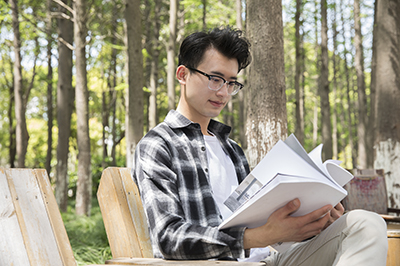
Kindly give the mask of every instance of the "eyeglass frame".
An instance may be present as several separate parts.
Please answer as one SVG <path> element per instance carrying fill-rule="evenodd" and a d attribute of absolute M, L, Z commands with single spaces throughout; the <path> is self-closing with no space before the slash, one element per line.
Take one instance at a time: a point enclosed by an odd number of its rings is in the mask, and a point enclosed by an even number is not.
<path fill-rule="evenodd" d="M 222 77 L 218 75 L 211 75 L 199 70 L 195 68 L 185 66 L 189 69 L 189 70 L 194 71 L 207 77 L 209 81 L 208 84 L 208 88 L 213 91 L 218 91 L 226 84 L 228 85 L 226 86 L 238 85 L 239 87 L 240 88 L 235 91 L 232 91 L 232 93 L 229 93 L 229 90 L 227 91 L 229 95 L 231 95 L 232 96 L 237 94 L 244 86 L 244 85 L 236 81 L 228 81 L 226 80 Z M 217 89 L 212 89 L 210 86 L 210 82 L 213 77 L 216 77 L 222 80 L 223 82 L 219 88 Z"/>

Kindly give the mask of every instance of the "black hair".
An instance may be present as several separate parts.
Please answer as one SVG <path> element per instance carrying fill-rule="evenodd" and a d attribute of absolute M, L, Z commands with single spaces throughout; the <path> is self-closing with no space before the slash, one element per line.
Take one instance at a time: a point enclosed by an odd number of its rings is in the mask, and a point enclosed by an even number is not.
<path fill-rule="evenodd" d="M 239 68 L 238 72 L 242 69 L 246 68 L 251 62 L 251 57 L 249 49 L 250 45 L 249 41 L 244 37 L 242 35 L 242 31 L 237 29 L 233 29 L 229 26 L 224 28 L 214 28 L 207 32 L 197 32 L 193 33 L 184 39 L 180 47 L 180 52 L 178 57 L 179 61 L 179 65 L 184 65 L 188 67 L 196 68 L 201 62 L 206 51 L 211 48 L 214 48 L 228 58 L 233 58 L 237 59 Z"/>

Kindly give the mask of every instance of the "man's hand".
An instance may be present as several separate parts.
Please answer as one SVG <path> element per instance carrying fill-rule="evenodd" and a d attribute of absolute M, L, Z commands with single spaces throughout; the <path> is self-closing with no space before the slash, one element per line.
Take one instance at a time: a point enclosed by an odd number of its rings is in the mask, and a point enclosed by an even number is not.
<path fill-rule="evenodd" d="M 337 218 L 333 218 L 330 213 L 332 205 L 327 205 L 306 215 L 298 217 L 289 216 L 300 207 L 300 200 L 295 199 L 273 213 L 268 219 L 267 223 L 259 227 L 251 229 L 246 229 L 244 235 L 244 249 L 259 247 L 263 247 L 280 242 L 289 242 L 294 241 L 298 242 L 316 235 L 319 234 L 332 219 L 336 220 L 336 219 L 341 216 L 339 208 L 331 213 Z"/>
<path fill-rule="evenodd" d="M 338 203 L 334 208 L 330 210 L 330 218 L 324 228 L 325 229 L 330 225 L 336 220 L 342 216 L 344 212 L 344 208 L 342 204 L 340 203 Z"/>

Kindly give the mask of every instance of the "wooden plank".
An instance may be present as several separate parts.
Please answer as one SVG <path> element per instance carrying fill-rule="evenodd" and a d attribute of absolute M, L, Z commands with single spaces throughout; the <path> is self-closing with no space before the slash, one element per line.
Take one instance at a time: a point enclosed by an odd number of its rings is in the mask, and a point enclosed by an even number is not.
<path fill-rule="evenodd" d="M 0 265 L 29 265 L 29 261 L 27 252 L 25 248 L 24 242 L 16 214 L 16 211 L 12 199 L 5 171 L 3 168 L 0 168 L 0 238 Z"/>
<path fill-rule="evenodd" d="M 150 237 L 148 230 L 148 226 L 147 219 L 142 203 L 139 190 L 137 186 L 133 180 L 131 174 L 131 169 L 127 168 L 120 168 L 119 170 L 127 201 L 131 216 L 140 246 L 143 259 L 144 258 L 153 258 L 153 254 Z"/>
<path fill-rule="evenodd" d="M 24 241 L 30 263 L 30 265 L 54 266 L 63 265 L 57 246 L 56 240 L 48 218 L 45 206 L 35 175 L 31 169 L 9 169 L 5 171 L 7 178 L 16 213 Z"/>
<path fill-rule="evenodd" d="M 55 238 L 60 255 L 64 266 L 73 266 L 77 265 L 75 260 L 68 236 L 53 192 L 47 173 L 45 169 L 35 169 L 34 172 L 45 204 L 44 204 Z"/>
<path fill-rule="evenodd" d="M 121 257 L 141 257 L 145 256 L 142 251 L 138 237 L 130 212 L 127 201 L 126 192 L 122 183 L 121 175 L 117 168 L 111 167 L 113 168 L 108 168 L 103 171 L 98 191 L 97 196 L 101 211 L 112 254 L 114 258 Z"/>
<path fill-rule="evenodd" d="M 201 265 L 208 266 L 221 265 L 244 266 L 265 266 L 265 263 L 257 262 L 242 262 L 232 261 L 210 260 L 166 260 L 154 258 L 117 258 L 115 259 L 107 260 L 105 265 L 173 265 L 178 266 Z"/>

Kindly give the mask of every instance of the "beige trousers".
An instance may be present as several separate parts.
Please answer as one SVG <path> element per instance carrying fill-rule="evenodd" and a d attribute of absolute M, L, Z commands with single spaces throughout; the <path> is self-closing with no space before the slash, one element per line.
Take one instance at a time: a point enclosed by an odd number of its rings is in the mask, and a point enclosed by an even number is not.
<path fill-rule="evenodd" d="M 387 236 L 387 229 L 385 221 L 378 215 L 372 212 L 361 210 L 355 210 L 347 213 L 337 220 L 320 234 L 312 239 L 307 241 L 295 244 L 288 250 L 282 253 L 273 252 L 264 262 L 269 266 L 326 266 L 330 265 L 341 266 L 385 266 L 386 262 L 388 245 Z"/>

